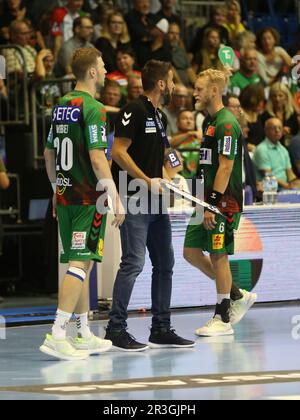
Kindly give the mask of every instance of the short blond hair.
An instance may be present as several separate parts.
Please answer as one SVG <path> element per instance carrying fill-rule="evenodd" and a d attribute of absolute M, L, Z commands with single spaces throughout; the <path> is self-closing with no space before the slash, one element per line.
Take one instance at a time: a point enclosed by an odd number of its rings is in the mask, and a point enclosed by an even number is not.
<path fill-rule="evenodd" d="M 214 69 L 208 69 L 206 70 L 201 72 L 197 77 L 197 78 L 201 78 L 205 77 L 208 78 L 209 82 L 212 84 L 217 84 L 220 89 L 223 92 L 228 82 L 228 77 L 225 71 L 218 70 Z"/>
<path fill-rule="evenodd" d="M 77 80 L 82 81 L 86 78 L 88 70 L 92 67 L 97 65 L 97 59 L 103 56 L 100 51 L 95 48 L 80 48 L 75 51 L 72 60 L 71 64 L 72 70 L 74 75 Z"/>

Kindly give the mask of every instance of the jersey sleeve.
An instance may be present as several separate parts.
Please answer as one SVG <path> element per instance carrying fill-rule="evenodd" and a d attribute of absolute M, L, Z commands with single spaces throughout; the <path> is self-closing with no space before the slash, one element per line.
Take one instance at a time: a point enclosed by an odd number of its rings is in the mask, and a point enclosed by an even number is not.
<path fill-rule="evenodd" d="M 141 111 L 136 103 L 130 104 L 120 111 L 115 124 L 115 138 L 119 137 L 124 138 L 130 139 L 133 143 L 137 137 L 136 135 L 138 131 L 140 123 L 141 117 Z"/>
<path fill-rule="evenodd" d="M 53 150 L 54 150 L 54 140 L 53 129 L 53 125 L 51 125 L 48 135 L 46 144 L 46 148 Z"/>
<path fill-rule="evenodd" d="M 98 149 L 107 149 L 106 124 L 106 112 L 105 108 L 97 105 L 98 106 L 89 107 L 84 117 L 85 133 L 86 144 L 89 150 Z"/>
<path fill-rule="evenodd" d="M 241 132 L 240 128 L 237 122 L 232 120 L 228 120 L 228 122 L 224 121 L 216 126 L 216 133 L 218 144 L 218 150 L 219 154 L 224 156 L 230 160 L 234 160 L 238 150 L 238 143 Z"/>

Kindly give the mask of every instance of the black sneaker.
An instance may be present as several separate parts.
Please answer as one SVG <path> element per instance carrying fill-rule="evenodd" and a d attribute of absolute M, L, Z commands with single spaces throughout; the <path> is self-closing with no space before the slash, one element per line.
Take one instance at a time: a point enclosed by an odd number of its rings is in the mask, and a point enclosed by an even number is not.
<path fill-rule="evenodd" d="M 113 347 L 114 348 L 122 351 L 129 352 L 139 352 L 148 349 L 148 345 L 140 343 L 136 341 L 134 337 L 127 332 L 126 329 L 118 330 L 120 331 L 115 331 L 107 329 L 106 332 L 105 339 L 108 340 L 112 341 Z"/>
<path fill-rule="evenodd" d="M 195 346 L 197 344 L 193 341 L 187 340 L 180 337 L 176 334 L 175 330 L 170 328 L 165 328 L 155 329 L 151 328 L 151 333 L 148 344 L 150 348 L 154 349 L 161 348 L 190 348 Z"/>

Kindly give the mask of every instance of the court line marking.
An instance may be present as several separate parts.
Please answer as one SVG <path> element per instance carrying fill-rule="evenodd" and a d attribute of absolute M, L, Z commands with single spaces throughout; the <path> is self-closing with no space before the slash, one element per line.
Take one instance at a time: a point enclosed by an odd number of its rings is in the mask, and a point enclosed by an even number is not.
<path fill-rule="evenodd" d="M 206 388 L 226 386 L 238 386 L 249 385 L 266 384 L 300 382 L 300 371 L 273 371 L 271 372 L 256 372 L 244 373 L 204 375 L 181 376 L 149 378 L 139 378 L 133 379 L 93 382 L 62 384 L 32 385 L 26 386 L 4 387 L 0 387 L 0 392 L 34 393 L 56 395 L 76 395 L 89 394 L 110 393 L 136 391 L 146 391 L 168 389 L 173 389 Z"/>

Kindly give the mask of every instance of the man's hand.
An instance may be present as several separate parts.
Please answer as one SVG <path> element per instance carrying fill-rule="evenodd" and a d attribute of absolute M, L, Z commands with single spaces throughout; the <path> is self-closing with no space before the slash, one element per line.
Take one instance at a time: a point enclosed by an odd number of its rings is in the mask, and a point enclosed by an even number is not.
<path fill-rule="evenodd" d="M 161 181 L 164 181 L 160 178 L 151 178 L 148 185 L 149 190 L 154 194 L 159 195 L 163 194 L 163 191 Z"/>
<path fill-rule="evenodd" d="M 52 209 L 53 218 L 57 220 L 58 220 L 57 213 L 57 197 L 55 192 L 53 195 L 52 201 L 53 211 Z"/>
<path fill-rule="evenodd" d="M 215 219 L 215 214 L 207 210 L 206 210 L 204 214 L 204 222 L 203 220 L 204 228 L 207 230 L 213 230 L 215 227 L 217 223 Z"/>
<path fill-rule="evenodd" d="M 52 57 L 53 55 L 51 51 L 52 50 L 46 49 L 42 49 L 38 54 L 37 58 L 41 60 L 44 60 L 47 56 Z"/>
<path fill-rule="evenodd" d="M 115 218 L 112 223 L 112 226 L 114 226 L 117 228 L 118 228 L 124 223 L 125 217 L 125 210 L 122 203 L 120 198 L 119 197 L 116 204 L 115 213 Z"/>

